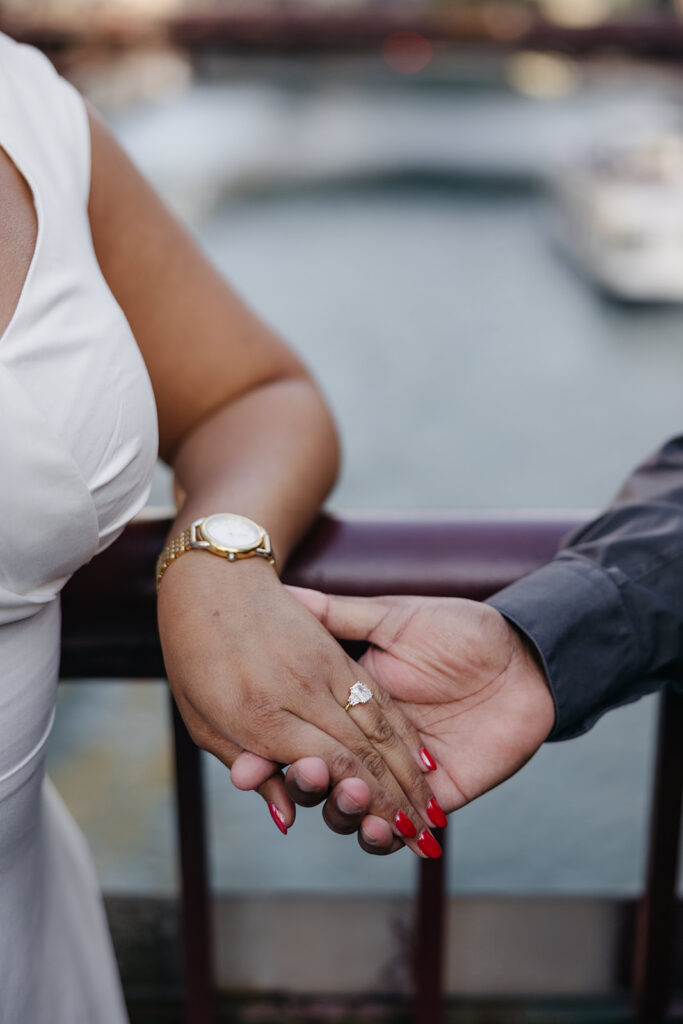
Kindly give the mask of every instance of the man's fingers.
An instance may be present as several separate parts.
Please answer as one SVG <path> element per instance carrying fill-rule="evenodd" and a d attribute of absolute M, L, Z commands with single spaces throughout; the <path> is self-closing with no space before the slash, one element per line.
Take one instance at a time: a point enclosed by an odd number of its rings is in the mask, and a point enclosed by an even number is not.
<path fill-rule="evenodd" d="M 323 809 L 323 818 L 330 829 L 339 834 L 350 834 L 357 831 L 370 806 L 371 800 L 371 793 L 366 783 L 361 778 L 348 778 L 340 782 L 330 794 Z M 388 834 L 392 835 L 390 826 L 384 821 Z"/>
<path fill-rule="evenodd" d="M 293 763 L 287 772 L 285 781 L 288 794 L 295 803 L 304 807 L 316 806 L 324 800 L 328 792 L 330 784 L 330 774 L 326 762 L 317 757 L 302 757 Z"/>
<path fill-rule="evenodd" d="M 189 703 L 181 698 L 177 703 L 191 737 L 198 746 L 212 754 L 230 770 L 231 779 L 238 789 L 256 791 L 265 800 L 272 819 L 279 830 L 285 835 L 295 820 L 295 807 L 286 790 L 284 776 L 279 765 L 272 761 L 246 751 L 226 738 L 198 715 Z"/>
<path fill-rule="evenodd" d="M 371 794 L 370 811 L 396 827 L 397 834 L 406 835 L 406 842 L 419 857 L 439 857 L 440 850 L 426 825 L 422 815 L 413 807 L 383 759 L 330 693 L 329 700 L 320 702 L 320 707 L 314 709 L 317 726 L 292 712 L 279 739 L 279 758 L 285 763 L 291 763 L 308 756 L 308 751 L 317 750 L 327 765 L 331 782 L 335 785 L 346 779 L 362 779 L 368 786 Z"/>
<path fill-rule="evenodd" d="M 371 803 L 371 794 L 367 783 L 359 778 L 348 778 L 341 781 L 327 796 L 323 809 L 323 818 L 328 827 L 337 834 L 348 835 L 359 831 L 359 843 L 364 850 L 375 855 L 385 855 L 404 848 L 404 844 L 395 837 L 389 823 L 378 817 L 367 813 Z M 316 758 L 304 758 L 294 763 L 287 773 L 286 782 L 288 795 L 299 805 L 313 806 L 312 793 L 315 792 L 315 802 L 319 803 L 327 793 L 329 782 L 329 772 L 324 762 Z M 318 784 L 314 790 L 300 789 L 302 775 L 306 787 L 310 786 L 315 780 Z"/>
<path fill-rule="evenodd" d="M 279 771 L 280 767 L 277 763 L 247 751 L 241 750 L 233 761 L 230 774 L 232 784 L 238 789 L 246 791 L 258 789 L 264 782 Z"/>
<path fill-rule="evenodd" d="M 385 820 L 373 815 L 369 815 L 364 818 L 358 834 L 358 842 L 362 849 L 373 855 L 384 856 L 404 848 L 404 843 L 395 836 Z"/>
<path fill-rule="evenodd" d="M 219 733 L 215 732 L 212 739 L 203 747 L 224 763 L 230 770 L 231 781 L 238 789 L 255 791 L 264 799 L 273 822 L 281 833 L 286 835 L 288 828 L 293 825 L 296 813 L 294 803 L 287 793 L 283 771 L 277 763 L 244 750 L 227 740 Z"/>
<path fill-rule="evenodd" d="M 238 752 L 233 761 L 230 772 L 232 784 L 241 790 L 254 790 L 266 801 L 271 818 L 280 832 L 286 835 L 288 828 L 293 825 L 296 813 L 294 803 L 287 792 L 284 775 L 279 764 L 235 747 Z M 221 756 L 216 749 L 207 748 L 227 764 L 225 756 Z"/>
<path fill-rule="evenodd" d="M 372 640 L 372 634 L 382 622 L 388 611 L 387 601 L 382 598 L 363 598 L 328 595 L 318 591 L 288 586 L 289 592 L 318 619 L 332 635 L 340 639 L 361 641 Z"/>

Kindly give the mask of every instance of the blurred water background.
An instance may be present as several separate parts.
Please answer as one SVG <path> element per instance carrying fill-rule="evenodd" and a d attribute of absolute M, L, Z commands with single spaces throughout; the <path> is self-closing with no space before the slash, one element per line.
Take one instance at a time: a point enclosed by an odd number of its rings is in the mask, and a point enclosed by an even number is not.
<path fill-rule="evenodd" d="M 333 508 L 596 508 L 606 503 L 630 468 L 683 424 L 683 310 L 675 306 L 632 306 L 607 300 L 570 264 L 559 249 L 544 183 L 562 162 L 613 135 L 679 119 L 679 83 L 653 72 L 623 74 L 613 66 L 549 101 L 522 95 L 493 73 L 461 66 L 459 77 L 400 81 L 371 65 L 315 62 L 304 69 L 273 60 L 247 70 L 241 65 L 209 67 L 203 78 L 148 102 L 109 113 L 115 132 L 236 287 L 302 354 L 321 381 L 339 422 L 346 457 L 341 478 L 328 504 Z M 546 746 L 521 774 L 452 818 L 448 884 L 454 892 L 628 894 L 638 891 L 643 873 L 645 815 L 650 782 L 655 701 L 648 699 L 615 712 L 579 741 Z M 105 891 L 168 891 L 176 885 L 166 692 L 161 684 L 63 684 L 50 755 L 50 771 L 89 838 Z M 225 768 L 207 757 L 213 886 L 223 891 L 402 891 L 413 885 L 415 864 L 407 853 L 373 860 L 350 839 L 328 834 L 317 810 L 302 812 L 286 839 L 276 832 L 261 798 L 232 790 Z M 151 502 L 169 502 L 168 474 L 159 470 Z"/>

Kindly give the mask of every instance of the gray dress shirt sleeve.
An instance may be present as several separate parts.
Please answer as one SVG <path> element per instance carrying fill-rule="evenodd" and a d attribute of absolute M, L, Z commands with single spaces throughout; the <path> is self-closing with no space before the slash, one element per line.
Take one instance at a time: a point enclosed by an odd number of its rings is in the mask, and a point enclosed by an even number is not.
<path fill-rule="evenodd" d="M 670 441 L 632 474 L 610 507 L 603 514 L 570 536 L 552 562 L 495 595 L 488 601 L 528 637 L 540 653 L 555 704 L 556 721 L 548 740 L 568 739 L 588 730 L 605 711 L 668 685 L 683 689 L 683 435 Z"/>

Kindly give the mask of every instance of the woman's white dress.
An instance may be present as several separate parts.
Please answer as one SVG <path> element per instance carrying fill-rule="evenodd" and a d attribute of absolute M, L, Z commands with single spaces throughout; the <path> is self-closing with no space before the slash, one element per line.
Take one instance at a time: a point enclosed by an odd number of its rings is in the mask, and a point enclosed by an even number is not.
<path fill-rule="evenodd" d="M 18 305 L 0 340 L 0 1023 L 5 1024 L 122 1024 L 126 1016 L 97 884 L 85 842 L 44 773 L 45 752 L 54 714 L 60 642 L 60 591 L 72 573 L 113 541 L 146 500 L 158 446 L 155 401 L 146 369 L 127 322 L 99 270 L 93 248 L 87 212 L 90 172 L 90 138 L 85 104 L 43 55 L 0 34 L 0 144 L 32 190 L 38 225 L 36 248 Z"/>

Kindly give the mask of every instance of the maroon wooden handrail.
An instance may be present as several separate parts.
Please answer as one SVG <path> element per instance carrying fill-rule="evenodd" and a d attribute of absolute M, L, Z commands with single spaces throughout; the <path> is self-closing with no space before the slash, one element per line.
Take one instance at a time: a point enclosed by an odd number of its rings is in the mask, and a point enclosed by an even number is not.
<path fill-rule="evenodd" d="M 284 577 L 286 582 L 342 594 L 415 593 L 425 595 L 448 595 L 482 599 L 551 559 L 562 537 L 580 522 L 581 516 L 566 514 L 544 517 L 443 514 L 426 519 L 385 514 L 374 517 L 322 516 L 288 563 Z M 133 523 L 113 546 L 77 573 L 64 590 L 62 668 L 64 676 L 114 678 L 126 675 L 158 678 L 164 674 L 156 627 L 154 565 L 170 524 L 163 514 L 149 514 Z"/>
<path fill-rule="evenodd" d="M 483 599 L 551 559 L 564 535 L 586 518 L 580 514 L 496 515 L 453 513 L 421 518 L 395 515 L 322 517 L 286 566 L 285 581 L 341 594 L 413 593 Z M 63 592 L 62 678 L 160 678 L 164 673 L 156 626 L 154 563 L 170 524 L 165 514 L 151 512 L 131 525 L 111 548 L 75 575 Z M 659 1024 L 665 1017 L 670 984 L 683 771 L 683 696 L 668 692 L 662 699 L 649 842 L 649 866 L 636 929 L 634 1008 L 638 1024 Z M 187 1024 L 207 1024 L 211 1019 L 211 951 L 206 849 L 199 752 L 187 735 L 178 714 L 174 712 L 174 728 L 182 891 L 184 960 L 188 1001 Z M 444 882 L 443 865 L 421 863 L 416 950 L 417 1021 L 438 1024 L 442 1011 Z"/>

